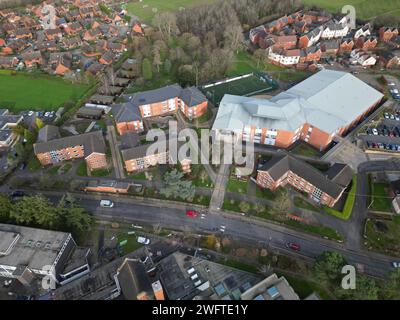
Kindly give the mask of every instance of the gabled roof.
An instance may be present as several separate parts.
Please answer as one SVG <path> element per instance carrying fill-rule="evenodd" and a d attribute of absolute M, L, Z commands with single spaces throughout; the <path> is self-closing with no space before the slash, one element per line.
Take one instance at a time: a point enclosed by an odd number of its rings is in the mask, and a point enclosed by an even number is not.
<path fill-rule="evenodd" d="M 60 134 L 59 129 L 57 126 L 49 125 L 47 125 L 45 126 L 39 130 L 38 134 L 38 138 L 37 141 L 40 142 L 48 142 L 48 141 L 60 138 Z"/>
<path fill-rule="evenodd" d="M 64 138 L 56 139 L 46 142 L 41 142 L 33 144 L 35 154 L 45 153 L 47 152 L 54 151 L 66 148 L 80 145 L 84 146 L 85 157 L 86 157 L 95 152 L 105 154 L 106 150 L 106 147 L 102 133 L 102 131 L 96 131 L 83 134 L 65 137 Z"/>
<path fill-rule="evenodd" d="M 343 190 L 347 186 L 351 179 L 350 179 L 346 185 L 342 185 L 330 179 L 330 176 L 324 174 L 307 163 L 288 154 L 276 155 L 262 167 L 258 171 L 267 171 L 272 178 L 276 181 L 289 171 L 290 171 L 299 176 L 327 194 L 336 199 L 341 194 Z M 337 178 L 340 171 L 332 177 L 342 181 Z M 341 168 L 340 172 L 346 169 L 345 168 Z"/>

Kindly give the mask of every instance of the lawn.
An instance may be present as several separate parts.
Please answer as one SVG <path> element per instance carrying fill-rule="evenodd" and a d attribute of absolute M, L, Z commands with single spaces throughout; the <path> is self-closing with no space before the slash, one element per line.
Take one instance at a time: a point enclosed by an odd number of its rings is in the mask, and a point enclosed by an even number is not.
<path fill-rule="evenodd" d="M 212 188 L 214 185 L 211 179 L 202 164 L 195 164 L 191 166 L 191 172 L 188 178 L 190 180 L 191 180 L 196 187 L 201 187 Z"/>
<path fill-rule="evenodd" d="M 135 174 L 131 174 L 130 173 L 129 178 L 136 180 L 147 180 L 146 177 L 145 172 L 140 172 Z"/>
<path fill-rule="evenodd" d="M 400 217 L 395 216 L 392 221 L 388 220 L 382 220 L 368 219 L 366 223 L 365 230 L 366 245 L 368 249 L 374 250 L 383 253 L 395 256 L 400 256 L 400 246 L 399 242 L 400 234 Z"/>
<path fill-rule="evenodd" d="M 59 169 L 60 169 L 60 166 L 53 166 L 48 169 L 48 173 L 51 175 L 53 175 L 57 174 Z"/>
<path fill-rule="evenodd" d="M 89 87 L 85 85 L 72 84 L 63 80 L 63 79 L 47 75 L 38 74 L 17 73 L 6 70 L 0 70 L 0 106 L 7 108 L 15 112 L 26 110 L 56 110 L 67 101 L 75 101 L 85 94 Z"/>
<path fill-rule="evenodd" d="M 294 201 L 295 206 L 301 208 L 317 212 L 319 212 L 319 209 L 315 206 L 308 202 L 302 198 L 298 197 L 296 197 L 295 196 Z"/>
<path fill-rule="evenodd" d="M 290 152 L 298 155 L 309 157 L 319 157 L 322 155 L 316 149 L 309 145 L 304 143 L 300 143 L 291 150 Z"/>
<path fill-rule="evenodd" d="M 351 187 L 346 199 L 343 210 L 342 212 L 333 209 L 325 206 L 324 210 L 328 213 L 334 216 L 343 220 L 347 220 L 350 218 L 353 208 L 355 202 L 357 187 L 357 179 L 356 175 L 354 175 L 351 183 Z"/>
<path fill-rule="evenodd" d="M 252 55 L 245 51 L 241 51 L 235 55 L 232 66 L 230 68 L 227 74 L 227 76 L 231 77 L 244 74 L 250 73 L 254 71 L 285 71 L 286 69 L 269 63 L 265 63 L 261 62 L 257 65 L 257 61 Z"/>
<path fill-rule="evenodd" d="M 217 262 L 219 263 L 230 267 L 251 273 L 259 273 L 258 269 L 256 266 L 247 264 L 236 260 L 227 260 L 221 259 Z"/>
<path fill-rule="evenodd" d="M 29 161 L 27 166 L 30 171 L 33 172 L 39 170 L 41 167 L 41 165 L 39 161 L 36 156 L 32 156 L 32 157 Z"/>
<path fill-rule="evenodd" d="M 274 192 L 268 189 L 264 189 L 258 186 L 256 186 L 256 197 L 258 198 L 262 198 L 273 201 L 274 200 L 275 200 L 278 195 L 284 190 L 280 189 L 279 189 L 275 191 Z"/>
<path fill-rule="evenodd" d="M 138 249 L 142 247 L 143 245 L 137 242 L 137 237 L 135 234 L 129 235 L 126 233 L 122 233 L 117 236 L 118 242 L 119 243 L 123 241 L 127 240 L 127 242 L 126 244 L 122 246 L 123 252 L 124 256 L 125 255 Z"/>
<path fill-rule="evenodd" d="M 229 178 L 226 190 L 228 192 L 233 192 L 237 193 L 246 194 L 247 192 L 248 181 L 243 181 L 232 178 Z"/>
<path fill-rule="evenodd" d="M 104 169 L 100 169 L 94 170 L 91 172 L 91 176 L 96 177 L 106 177 L 110 175 L 111 171 L 110 169 L 106 168 Z"/>
<path fill-rule="evenodd" d="M 143 0 L 142 2 L 136 1 L 131 1 L 125 6 L 129 13 L 142 19 L 147 23 L 151 23 L 152 18 L 158 13 L 169 11 L 178 11 L 182 8 L 186 8 L 213 3 L 216 0 L 203 0 L 199 2 L 198 0 L 168 0 L 170 1 L 162 0 Z"/>
<path fill-rule="evenodd" d="M 322 8 L 332 12 L 340 12 L 342 7 L 345 5 L 353 5 L 356 10 L 357 18 L 366 19 L 370 19 L 387 13 L 391 13 L 396 15 L 400 15 L 400 0 L 386 0 L 382 1 L 368 0 L 354 0 L 350 1 L 346 0 L 337 0 L 333 1 L 329 0 L 303 0 L 302 3 L 306 5 L 315 5 Z"/>
<path fill-rule="evenodd" d="M 85 161 L 82 161 L 78 166 L 76 170 L 76 174 L 79 176 L 87 176 L 87 165 Z"/>
<path fill-rule="evenodd" d="M 393 211 L 392 210 L 392 203 L 391 199 L 388 194 L 388 191 L 389 185 L 385 183 L 371 183 L 371 189 L 372 199 L 371 210 L 389 212 Z"/>

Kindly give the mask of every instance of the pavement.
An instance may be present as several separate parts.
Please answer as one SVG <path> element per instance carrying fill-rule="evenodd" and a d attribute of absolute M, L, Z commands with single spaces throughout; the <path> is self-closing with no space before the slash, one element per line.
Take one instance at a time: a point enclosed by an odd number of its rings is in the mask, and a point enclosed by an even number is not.
<path fill-rule="evenodd" d="M 112 125 L 108 125 L 107 128 L 107 140 L 109 140 L 112 157 L 113 166 L 116 178 L 119 179 L 123 179 L 125 178 L 125 174 L 121 155 L 118 148 L 118 143 L 114 126 Z"/>

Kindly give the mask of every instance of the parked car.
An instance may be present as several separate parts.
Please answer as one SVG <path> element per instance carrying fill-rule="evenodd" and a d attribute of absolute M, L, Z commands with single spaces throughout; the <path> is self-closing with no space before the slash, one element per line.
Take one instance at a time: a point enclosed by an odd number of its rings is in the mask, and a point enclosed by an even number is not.
<path fill-rule="evenodd" d="M 137 238 L 137 242 L 143 244 L 147 245 L 150 244 L 150 239 L 140 236 Z"/>
<path fill-rule="evenodd" d="M 101 200 L 100 202 L 100 206 L 102 207 L 111 208 L 115 205 L 114 204 L 111 200 Z"/>
<path fill-rule="evenodd" d="M 373 135 L 378 135 L 378 130 L 375 128 L 373 128 L 372 131 Z"/>
<path fill-rule="evenodd" d="M 198 212 L 197 212 L 193 210 L 187 210 L 186 212 L 186 216 L 193 218 L 196 218 L 198 216 Z"/>
<path fill-rule="evenodd" d="M 10 196 L 11 196 L 12 199 L 20 198 L 26 196 L 26 195 L 23 191 L 17 190 L 13 192 L 12 192 Z"/>
<path fill-rule="evenodd" d="M 294 243 L 290 242 L 288 242 L 287 244 L 286 242 L 286 247 L 292 250 L 296 251 L 300 251 L 300 249 L 301 249 L 299 244 Z"/>
<path fill-rule="evenodd" d="M 387 119 L 389 119 L 389 115 L 386 111 L 384 114 L 384 118 Z"/>

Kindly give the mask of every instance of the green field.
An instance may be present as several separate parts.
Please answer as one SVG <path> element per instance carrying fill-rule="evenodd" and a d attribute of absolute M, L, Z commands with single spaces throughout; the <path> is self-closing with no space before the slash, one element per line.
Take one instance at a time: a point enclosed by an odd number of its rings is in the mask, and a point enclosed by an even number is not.
<path fill-rule="evenodd" d="M 228 94 L 244 96 L 248 95 L 261 94 L 275 89 L 276 85 L 264 75 L 259 74 L 255 74 L 250 76 L 240 79 L 215 85 L 207 88 L 202 88 L 203 93 L 212 101 L 214 105 L 218 105 L 221 100 L 225 94 Z"/>
<path fill-rule="evenodd" d="M 352 5 L 356 8 L 356 12 L 357 18 L 364 19 L 369 19 L 374 18 L 378 16 L 390 13 L 391 14 L 399 16 L 400 14 L 400 0 L 386 0 L 382 1 L 370 0 L 355 0 L 351 1 L 345 0 L 337 0 L 333 1 L 329 0 L 303 0 L 302 3 L 306 5 L 314 5 L 325 9 L 332 12 L 340 12 L 342 7 L 345 5 Z"/>
<path fill-rule="evenodd" d="M 158 13 L 169 11 L 175 11 L 184 10 L 181 8 L 185 8 L 194 7 L 200 5 L 210 4 L 216 1 L 214 0 L 203 0 L 201 1 L 195 0 L 144 0 L 142 2 L 136 1 L 132 1 L 127 4 L 126 8 L 130 14 L 138 17 L 142 19 L 146 22 L 151 22 L 152 18 Z"/>
<path fill-rule="evenodd" d="M 13 73 L 8 70 L 0 70 L 0 108 L 7 108 L 15 112 L 26 110 L 56 110 L 67 101 L 76 101 L 87 91 L 89 87 L 85 85 L 70 84 L 62 79 L 46 75 L 42 75 L 22 73 Z"/>
<path fill-rule="evenodd" d="M 371 206 L 371 210 L 390 212 L 392 211 L 392 200 L 390 196 L 388 191 L 389 189 L 389 185 L 385 183 L 372 183 L 371 186 L 372 202 Z"/>

